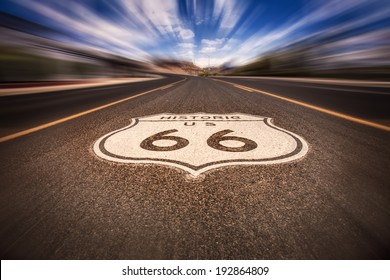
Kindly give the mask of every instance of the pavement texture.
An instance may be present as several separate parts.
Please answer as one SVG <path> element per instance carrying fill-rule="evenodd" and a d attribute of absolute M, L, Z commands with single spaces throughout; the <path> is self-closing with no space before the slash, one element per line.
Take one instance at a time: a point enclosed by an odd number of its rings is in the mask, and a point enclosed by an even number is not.
<path fill-rule="evenodd" d="M 390 136 L 389 132 L 346 120 L 255 92 L 250 92 L 211 78 L 169 76 L 165 79 L 95 90 L 39 94 L 21 98 L 11 97 L 0 99 L 2 136 L 45 123 L 88 109 L 178 81 L 174 86 L 153 92 L 0 144 L 0 253 L 2 259 L 388 259 L 390 255 Z M 94 143 L 105 134 L 129 125 L 132 118 L 164 113 L 189 114 L 200 112 L 213 114 L 242 113 L 273 118 L 274 124 L 303 137 L 309 145 L 308 153 L 300 160 L 280 164 L 243 166 L 233 165 L 210 170 L 193 179 L 186 171 L 174 167 L 155 164 L 131 164 L 112 162 L 97 157 L 93 150 Z M 325 89 L 302 83 L 235 79 L 234 83 L 257 88 L 386 124 L 388 120 L 388 92 L 383 88 L 361 88 L 342 86 Z M 360 109 L 364 102 L 369 109 Z"/>

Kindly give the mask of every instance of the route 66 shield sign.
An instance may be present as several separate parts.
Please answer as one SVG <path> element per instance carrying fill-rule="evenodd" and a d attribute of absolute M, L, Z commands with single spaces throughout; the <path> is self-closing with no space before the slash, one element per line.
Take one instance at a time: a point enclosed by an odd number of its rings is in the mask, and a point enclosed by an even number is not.
<path fill-rule="evenodd" d="M 189 114 L 166 114 L 157 115 L 134 118 L 128 126 L 109 133 L 100 138 L 94 145 L 94 151 L 99 157 L 111 161 L 125 163 L 147 163 L 168 165 L 180 168 L 195 176 L 214 168 L 231 165 L 257 165 L 274 164 L 292 161 L 303 157 L 308 152 L 308 146 L 304 139 L 297 135 L 274 125 L 271 118 L 238 113 L 230 114 L 207 114 L 203 113 Z"/>

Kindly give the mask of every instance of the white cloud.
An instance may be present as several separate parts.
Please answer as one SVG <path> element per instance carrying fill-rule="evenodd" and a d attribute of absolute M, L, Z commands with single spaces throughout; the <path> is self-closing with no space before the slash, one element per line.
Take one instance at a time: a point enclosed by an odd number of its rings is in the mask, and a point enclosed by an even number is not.
<path fill-rule="evenodd" d="M 192 30 L 184 28 L 184 24 L 179 19 L 178 12 L 177 1 L 170 0 L 164 1 L 145 0 L 139 1 L 134 1 L 118 0 L 118 2 L 107 2 L 118 15 L 114 18 L 105 18 L 98 15 L 82 2 L 70 2 L 66 4 L 61 2 L 43 2 L 36 0 L 29 0 L 28 2 L 23 0 L 16 0 L 22 5 L 41 16 L 49 19 L 52 23 L 57 24 L 60 28 L 64 28 L 69 30 L 76 35 L 83 38 L 83 42 L 76 41 L 75 44 L 89 45 L 93 48 L 104 48 L 109 52 L 129 56 L 130 58 L 143 60 L 151 58 L 151 54 L 147 52 L 145 47 L 156 47 L 161 40 L 167 40 L 167 36 L 171 36 L 171 41 L 178 40 L 185 40 L 187 41 L 195 36 Z"/>
<path fill-rule="evenodd" d="M 218 47 L 222 45 L 226 40 L 226 38 L 217 38 L 219 39 L 212 40 L 206 39 L 202 39 L 201 43 L 203 44 L 201 45 L 204 45 L 208 47 Z"/>
<path fill-rule="evenodd" d="M 195 24 L 197 25 L 201 25 L 204 21 L 204 19 L 198 19 L 200 18 L 196 19 Z"/>
<path fill-rule="evenodd" d="M 200 53 L 212 53 L 218 50 L 217 49 L 216 47 L 203 47 L 200 51 Z"/>
<path fill-rule="evenodd" d="M 196 64 L 201 67 L 208 67 L 208 66 L 212 67 L 224 64 L 231 61 L 235 54 L 234 50 L 240 42 L 239 40 L 233 38 L 229 39 L 225 38 L 218 38 L 214 40 L 207 39 L 203 39 L 201 42 L 202 47 L 198 54 L 196 58 Z"/>
<path fill-rule="evenodd" d="M 144 30 L 148 30 L 153 33 L 157 30 L 160 34 L 173 33 L 176 26 L 181 25 L 178 16 L 177 17 L 178 12 L 177 1 L 172 0 L 160 1 L 151 0 L 133 1 L 120 0 L 120 4 L 131 21 L 138 23 Z"/>
<path fill-rule="evenodd" d="M 241 2 L 230 0 L 217 0 L 214 2 L 214 6 L 213 17 L 216 18 L 220 19 L 220 28 L 223 29 L 231 29 L 235 27 L 242 15 L 243 11 L 242 6 L 238 5 L 238 3 L 243 3 Z"/>
<path fill-rule="evenodd" d="M 196 65 L 202 68 L 212 67 L 222 65 L 228 62 L 232 58 L 228 57 L 223 57 L 205 56 L 200 56 L 194 61 Z"/>
<path fill-rule="evenodd" d="M 178 33 L 178 35 L 179 35 L 181 39 L 185 40 L 189 39 L 194 38 L 195 35 L 193 31 L 189 29 L 184 29 L 180 27 L 179 27 L 175 29 Z"/>
<path fill-rule="evenodd" d="M 202 39 L 201 43 L 202 47 L 200 51 L 200 53 L 212 53 L 218 51 L 219 51 L 226 41 L 226 38 L 218 38 L 214 40 L 204 39 Z"/>
<path fill-rule="evenodd" d="M 136 44 L 150 44 L 156 39 L 151 36 L 145 36 L 142 31 L 125 28 L 121 25 L 99 17 L 82 5 L 77 3 L 72 3 L 72 9 L 73 13 L 65 13 L 60 10 L 64 7 L 53 5 L 45 5 L 39 2 L 34 1 L 30 1 L 27 7 L 40 15 L 49 19 L 53 22 L 70 30 L 75 34 L 81 35 L 92 47 L 98 47 L 104 45 L 112 46 L 112 49 L 122 49 L 127 51 L 133 58 L 137 57 L 144 58 L 150 55 L 141 49 Z"/>
<path fill-rule="evenodd" d="M 192 43 L 180 43 L 177 45 L 181 48 L 186 49 L 191 49 L 196 47 L 196 45 Z"/>
<path fill-rule="evenodd" d="M 247 63 L 260 55 L 277 48 L 295 42 L 320 34 L 329 34 L 349 30 L 383 18 L 389 13 L 390 9 L 385 6 L 381 11 L 374 13 L 372 12 L 364 17 L 358 17 L 343 23 L 339 26 L 334 26 L 325 30 L 317 30 L 311 34 L 307 34 L 305 37 L 293 38 L 294 33 L 300 29 L 311 25 L 343 14 L 355 9 L 364 9 L 370 2 L 370 0 L 346 0 L 344 1 L 332 0 L 310 3 L 306 8 L 310 11 L 304 16 L 299 18 L 290 18 L 284 26 L 270 32 L 263 31 L 255 33 L 242 42 L 238 47 L 228 54 L 230 57 L 234 57 L 235 62 L 240 65 Z"/>

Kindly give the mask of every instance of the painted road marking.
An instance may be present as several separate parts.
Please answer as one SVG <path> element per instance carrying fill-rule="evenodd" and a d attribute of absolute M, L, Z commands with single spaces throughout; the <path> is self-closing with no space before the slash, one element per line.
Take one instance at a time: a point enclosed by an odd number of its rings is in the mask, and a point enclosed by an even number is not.
<path fill-rule="evenodd" d="M 0 138 L 0 143 L 8 141 L 34 132 L 39 131 L 52 126 L 71 120 L 100 110 L 132 99 L 154 92 L 154 91 L 166 89 L 167 86 L 157 88 L 129 97 L 110 103 L 101 106 L 88 110 L 51 122 L 38 126 L 25 130 L 9 135 Z M 186 78 L 185 79 L 180 81 L 169 84 L 169 87 L 174 85 L 185 80 Z"/>
<path fill-rule="evenodd" d="M 172 84 L 165 86 L 160 88 L 160 90 L 161 90 L 169 88 L 173 86 Z"/>
<path fill-rule="evenodd" d="M 362 119 L 354 117 L 334 111 L 323 108 L 306 103 L 280 96 L 275 94 L 260 90 L 248 87 L 245 86 L 245 88 L 260 93 L 292 103 L 308 108 L 328 114 L 334 116 L 347 120 L 357 123 L 365 125 L 379 129 L 387 131 L 390 131 L 390 126 L 388 126 L 372 122 Z M 213 80 L 222 82 L 230 84 L 236 87 L 242 88 L 243 86 L 241 85 L 230 82 L 225 81 L 216 79 L 213 79 Z"/>
<path fill-rule="evenodd" d="M 244 86 L 236 85 L 234 85 L 235 87 L 249 92 L 253 92 L 253 90 Z"/>
<path fill-rule="evenodd" d="M 180 168 L 188 172 L 195 177 L 208 170 L 219 167 L 231 165 L 264 165 L 288 162 L 302 158 L 308 152 L 308 145 L 304 139 L 297 135 L 274 125 L 271 118 L 238 113 L 230 114 L 207 114 L 203 113 L 189 114 L 162 114 L 131 119 L 130 125 L 118 130 L 108 133 L 96 141 L 94 145 L 94 152 L 100 157 L 110 161 L 135 164 L 140 163 L 148 163 L 161 164 Z"/>

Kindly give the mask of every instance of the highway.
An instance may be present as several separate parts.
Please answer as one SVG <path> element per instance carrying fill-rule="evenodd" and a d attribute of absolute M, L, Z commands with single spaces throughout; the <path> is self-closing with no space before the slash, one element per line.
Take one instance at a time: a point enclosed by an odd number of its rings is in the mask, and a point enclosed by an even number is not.
<path fill-rule="evenodd" d="M 301 81 L 239 77 L 201 77 L 166 75 L 165 79 L 122 85 L 47 93 L 0 97 L 0 254 L 2 259 L 390 259 L 390 109 L 390 92 L 387 86 L 323 84 Z"/>

